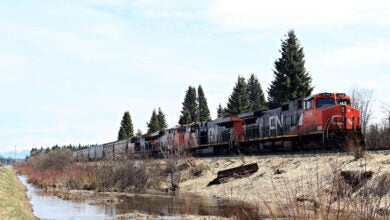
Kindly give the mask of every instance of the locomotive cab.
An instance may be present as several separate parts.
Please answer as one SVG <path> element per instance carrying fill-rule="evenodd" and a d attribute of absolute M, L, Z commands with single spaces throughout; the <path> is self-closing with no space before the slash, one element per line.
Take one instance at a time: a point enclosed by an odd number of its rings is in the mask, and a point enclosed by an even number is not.
<path fill-rule="evenodd" d="M 351 104 L 351 97 L 343 93 L 320 93 L 315 95 L 308 97 L 304 99 L 304 104 L 303 119 L 304 131 L 307 133 L 316 132 L 323 133 L 321 132 L 338 131 L 359 131 L 360 115 L 359 110 L 352 107 Z"/>

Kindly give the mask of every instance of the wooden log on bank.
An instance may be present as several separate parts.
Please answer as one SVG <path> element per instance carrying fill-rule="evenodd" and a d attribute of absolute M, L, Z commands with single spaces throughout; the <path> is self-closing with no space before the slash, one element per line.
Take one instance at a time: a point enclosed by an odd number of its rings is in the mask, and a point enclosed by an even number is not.
<path fill-rule="evenodd" d="M 228 180 L 232 178 L 236 179 L 240 178 L 247 177 L 258 171 L 258 167 L 257 163 L 253 163 L 251 164 L 245 165 L 233 168 L 220 171 L 217 173 L 217 177 L 208 184 L 208 186 L 228 182 Z"/>

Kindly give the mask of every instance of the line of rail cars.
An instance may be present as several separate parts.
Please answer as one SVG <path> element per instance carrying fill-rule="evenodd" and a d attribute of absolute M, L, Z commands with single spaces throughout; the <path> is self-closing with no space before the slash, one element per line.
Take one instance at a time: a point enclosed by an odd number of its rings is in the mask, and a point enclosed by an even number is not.
<path fill-rule="evenodd" d="M 360 128 L 360 114 L 359 110 L 351 106 L 351 97 L 343 93 L 320 93 L 307 97 L 287 102 L 278 108 L 254 111 L 241 114 L 218 118 L 214 120 L 197 122 L 168 129 L 129 138 L 125 140 L 117 141 L 91 147 L 87 149 L 74 152 L 74 157 L 80 160 L 111 159 L 130 155 L 137 156 L 159 156 L 177 150 L 184 150 L 192 154 L 200 155 L 205 154 L 219 155 L 239 152 L 252 153 L 268 151 L 283 151 L 322 148 L 340 147 L 343 143 L 345 136 L 357 139 L 363 144 Z"/>

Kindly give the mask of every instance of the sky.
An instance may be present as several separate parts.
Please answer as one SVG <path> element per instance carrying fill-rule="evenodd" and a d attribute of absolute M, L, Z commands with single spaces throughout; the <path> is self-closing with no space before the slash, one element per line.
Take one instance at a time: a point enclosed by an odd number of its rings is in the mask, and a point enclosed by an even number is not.
<path fill-rule="evenodd" d="M 380 122 L 383 117 L 383 104 L 390 105 L 390 1 L 334 0 L 319 1 L 305 0 L 286 1 L 280 0 L 267 1 L 257 0 L 198 0 L 194 1 L 122 0 L 68 0 L 64 1 L 42 0 L 0 0 L 0 152 L 56 145 L 105 143 L 116 140 L 121 120 L 125 111 L 130 112 L 135 130 L 140 129 L 145 132 L 153 110 L 160 107 L 165 114 L 169 128 L 177 125 L 187 87 L 202 85 L 213 119 L 219 103 L 225 106 L 239 75 L 248 78 L 253 72 L 258 78 L 265 94 L 273 78 L 274 61 L 280 57 L 281 44 L 289 30 L 294 30 L 304 50 L 306 67 L 313 80 L 314 92 L 348 92 L 355 86 L 373 91 L 373 122 Z"/>

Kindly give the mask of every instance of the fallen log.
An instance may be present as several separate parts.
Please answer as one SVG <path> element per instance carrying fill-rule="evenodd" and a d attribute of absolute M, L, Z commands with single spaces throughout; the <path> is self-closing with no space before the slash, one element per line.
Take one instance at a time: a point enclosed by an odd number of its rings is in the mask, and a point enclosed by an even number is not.
<path fill-rule="evenodd" d="M 217 173 L 217 177 L 208 184 L 207 186 L 209 186 L 213 185 L 227 182 L 229 179 L 234 178 L 236 179 L 246 177 L 251 175 L 256 172 L 257 172 L 258 168 L 258 167 L 257 163 L 253 163 L 251 164 L 245 165 L 233 168 L 220 171 Z"/>

